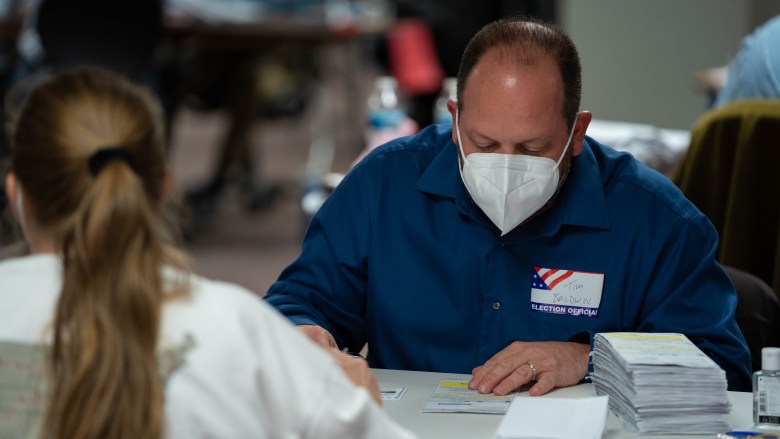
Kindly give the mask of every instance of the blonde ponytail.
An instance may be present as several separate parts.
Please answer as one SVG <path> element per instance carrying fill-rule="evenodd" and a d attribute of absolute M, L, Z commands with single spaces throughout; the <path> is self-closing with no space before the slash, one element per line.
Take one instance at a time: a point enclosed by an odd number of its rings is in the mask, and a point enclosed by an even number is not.
<path fill-rule="evenodd" d="M 165 266 L 186 270 L 186 261 L 169 243 L 160 212 L 165 183 L 165 160 L 159 107 L 146 91 L 113 74 L 91 69 L 62 73 L 35 89 L 19 116 L 14 135 L 12 167 L 33 203 L 32 209 L 39 223 L 57 235 L 63 258 L 63 284 L 53 321 L 53 337 L 50 361 L 51 392 L 40 436 L 60 438 L 162 438 L 164 431 L 163 394 L 155 353 L 159 334 L 162 304 L 168 289 L 162 272 Z M 94 158 L 103 155 L 97 167 Z"/>

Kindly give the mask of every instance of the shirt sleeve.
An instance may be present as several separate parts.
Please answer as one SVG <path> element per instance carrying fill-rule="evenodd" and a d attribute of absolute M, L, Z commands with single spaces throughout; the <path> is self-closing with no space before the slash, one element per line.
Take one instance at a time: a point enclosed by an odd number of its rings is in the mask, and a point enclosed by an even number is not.
<path fill-rule="evenodd" d="M 363 165 L 352 170 L 326 201 L 314 217 L 307 230 L 300 257 L 284 270 L 277 281 L 270 288 L 265 298 L 267 302 L 296 324 L 312 324 L 322 326 L 332 334 L 340 347 L 346 347 L 357 353 L 366 342 L 364 313 L 367 282 L 367 270 L 373 198 L 368 194 L 375 183 L 368 178 Z"/>
<path fill-rule="evenodd" d="M 698 213 L 689 218 L 681 219 L 674 230 L 669 234 L 650 276 L 650 284 L 641 310 L 637 330 L 641 332 L 682 332 L 725 371 L 730 391 L 751 391 L 750 355 L 745 340 L 735 321 L 736 292 L 730 280 L 714 258 L 718 243 L 716 230 L 702 214 Z"/>

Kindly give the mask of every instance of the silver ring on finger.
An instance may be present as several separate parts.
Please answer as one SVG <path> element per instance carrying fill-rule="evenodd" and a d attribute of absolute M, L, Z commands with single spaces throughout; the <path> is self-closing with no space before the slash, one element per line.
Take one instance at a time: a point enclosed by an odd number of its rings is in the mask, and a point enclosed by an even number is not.
<path fill-rule="evenodd" d="M 526 365 L 531 369 L 532 373 L 532 377 L 530 381 L 535 381 L 537 376 L 537 371 L 533 364 L 529 361 L 528 361 L 524 364 Z"/>

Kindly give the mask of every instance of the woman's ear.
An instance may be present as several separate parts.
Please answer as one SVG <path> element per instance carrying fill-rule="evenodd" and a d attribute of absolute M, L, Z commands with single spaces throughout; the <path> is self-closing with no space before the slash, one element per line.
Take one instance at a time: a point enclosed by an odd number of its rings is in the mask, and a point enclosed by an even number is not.
<path fill-rule="evenodd" d="M 5 182 L 5 186 L 6 198 L 14 219 L 18 222 L 20 221 L 20 216 L 23 212 L 18 212 L 18 203 L 16 202 L 17 192 L 17 186 L 18 182 L 15 176 L 11 171 L 6 175 Z"/>
<path fill-rule="evenodd" d="M 37 221 L 30 213 L 31 203 L 19 181 L 13 173 L 9 173 L 5 178 L 6 192 L 8 202 L 15 220 L 19 225 L 23 234 L 24 239 L 32 253 L 51 253 L 57 251 L 55 241 L 50 233 L 39 226 Z"/>

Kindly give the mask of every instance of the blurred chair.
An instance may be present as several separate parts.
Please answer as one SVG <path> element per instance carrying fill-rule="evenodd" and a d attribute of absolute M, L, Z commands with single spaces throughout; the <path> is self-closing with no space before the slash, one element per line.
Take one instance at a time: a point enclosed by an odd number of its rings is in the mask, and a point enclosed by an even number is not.
<path fill-rule="evenodd" d="M 211 174 L 206 182 L 188 192 L 187 201 L 193 215 L 193 227 L 207 224 L 216 218 L 220 196 L 229 184 L 237 184 L 244 205 L 251 212 L 269 209 L 282 196 L 282 188 L 258 173 L 252 130 L 258 120 L 268 121 L 301 116 L 309 103 L 317 73 L 310 51 L 294 44 L 252 44 L 245 42 L 229 49 L 205 47 L 200 49 L 195 43 L 190 45 L 188 55 L 171 70 L 164 80 L 174 97 L 171 111 L 175 112 L 184 107 L 203 112 L 219 110 L 228 114 L 228 127 L 220 144 Z"/>
<path fill-rule="evenodd" d="M 722 266 L 732 281 L 737 291 L 738 301 L 735 314 L 736 320 L 746 340 L 751 354 L 753 371 L 761 370 L 761 351 L 763 347 L 780 347 L 780 302 L 771 288 L 759 278 L 747 272 L 728 266 Z"/>
<path fill-rule="evenodd" d="M 149 79 L 153 55 L 162 37 L 163 11 L 163 0 L 41 0 L 37 20 L 37 29 L 45 54 L 45 64 L 55 69 L 86 65 L 98 66 L 118 72 L 138 81 Z"/>
<path fill-rule="evenodd" d="M 733 103 L 707 112 L 695 124 L 691 133 L 691 144 L 674 180 L 683 193 L 712 221 L 720 236 L 717 258 L 721 263 L 752 273 L 770 285 L 776 293 L 780 290 L 780 100 L 747 100 Z"/>

